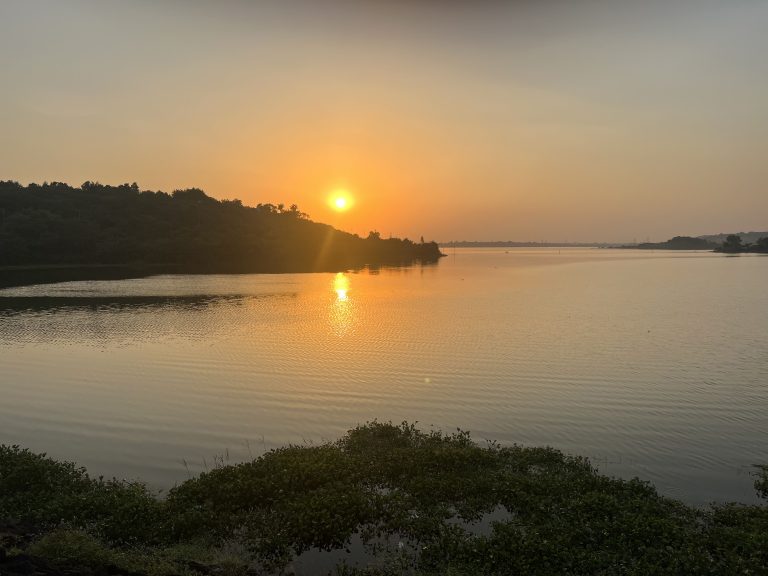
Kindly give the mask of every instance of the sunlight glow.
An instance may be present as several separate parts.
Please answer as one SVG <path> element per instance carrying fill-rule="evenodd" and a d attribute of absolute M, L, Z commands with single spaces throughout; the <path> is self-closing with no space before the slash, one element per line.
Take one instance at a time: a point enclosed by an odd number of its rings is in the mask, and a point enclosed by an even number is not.
<path fill-rule="evenodd" d="M 343 189 L 335 189 L 329 198 L 329 204 L 332 209 L 338 212 L 343 212 L 349 210 L 353 203 L 353 199 L 347 190 Z"/>
<path fill-rule="evenodd" d="M 348 297 L 347 293 L 349 289 L 349 281 L 347 277 L 342 273 L 337 273 L 334 280 L 334 289 L 337 295 L 337 299 L 340 301 L 346 301 Z"/>
<path fill-rule="evenodd" d="M 343 273 L 337 273 L 333 278 L 332 286 L 333 290 L 336 294 L 336 298 L 329 307 L 329 320 L 332 333 L 339 338 L 344 337 L 353 331 L 353 326 L 355 322 L 355 316 L 354 312 L 355 308 L 353 300 L 349 297 L 348 293 L 350 286 L 350 280 L 348 276 Z"/>

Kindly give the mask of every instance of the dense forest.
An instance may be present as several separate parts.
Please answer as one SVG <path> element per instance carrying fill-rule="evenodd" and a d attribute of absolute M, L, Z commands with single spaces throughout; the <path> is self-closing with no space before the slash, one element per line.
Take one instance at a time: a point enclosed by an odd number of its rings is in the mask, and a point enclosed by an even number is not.
<path fill-rule="evenodd" d="M 72 266 L 145 266 L 164 271 L 207 272 L 258 272 L 333 271 L 370 266 L 435 262 L 441 255 L 437 244 L 393 238 L 383 240 L 376 231 L 364 238 L 337 230 L 330 226 L 312 221 L 294 205 L 287 208 L 282 205 L 260 204 L 255 207 L 244 206 L 240 200 L 215 200 L 196 188 L 166 192 L 141 191 L 135 183 L 111 186 L 88 182 L 77 188 L 58 182 L 24 185 L 11 181 L 0 182 L 0 267 Z"/>

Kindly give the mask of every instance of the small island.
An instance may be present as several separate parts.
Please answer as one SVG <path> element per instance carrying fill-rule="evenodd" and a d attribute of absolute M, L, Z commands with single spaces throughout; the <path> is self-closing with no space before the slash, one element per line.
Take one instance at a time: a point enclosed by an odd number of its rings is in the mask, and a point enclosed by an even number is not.
<path fill-rule="evenodd" d="M 163 273 L 267 273 L 337 271 L 389 265 L 427 264 L 436 262 L 442 255 L 437 243 L 395 238 L 384 239 L 374 230 L 364 238 L 313 221 L 295 205 L 260 204 L 254 207 L 244 206 L 240 200 L 216 200 L 197 188 L 166 192 L 141 190 L 136 183 L 111 186 L 87 181 L 77 188 L 59 182 L 23 185 L 13 181 L 0 181 L 0 285 L 11 285 L 26 277 L 33 277 L 33 281 L 46 281 L 42 276 L 63 280 L 86 276 L 110 278 Z"/>

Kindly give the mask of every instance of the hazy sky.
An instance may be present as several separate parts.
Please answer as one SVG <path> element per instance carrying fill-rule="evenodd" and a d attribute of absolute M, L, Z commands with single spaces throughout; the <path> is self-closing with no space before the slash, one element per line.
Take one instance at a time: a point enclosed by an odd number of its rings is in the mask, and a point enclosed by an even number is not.
<path fill-rule="evenodd" d="M 144 189 L 202 188 L 216 198 L 240 198 L 246 203 L 296 203 L 313 218 L 365 235 L 371 229 L 411 238 L 618 241 L 768 228 L 768 0 L 620 1 L 558 0 L 332 0 L 218 1 L 0 0 L 0 180 L 137 183 Z M 332 213 L 325 202 L 330 190 L 344 185 L 357 199 L 354 208 L 342 216 Z"/>

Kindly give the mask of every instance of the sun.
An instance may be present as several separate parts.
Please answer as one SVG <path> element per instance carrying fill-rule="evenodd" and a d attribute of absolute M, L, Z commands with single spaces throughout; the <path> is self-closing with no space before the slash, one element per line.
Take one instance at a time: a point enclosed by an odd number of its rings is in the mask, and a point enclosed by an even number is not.
<path fill-rule="evenodd" d="M 338 212 L 344 212 L 350 209 L 354 202 L 352 197 L 346 189 L 336 189 L 331 194 L 328 201 L 331 208 Z"/>

